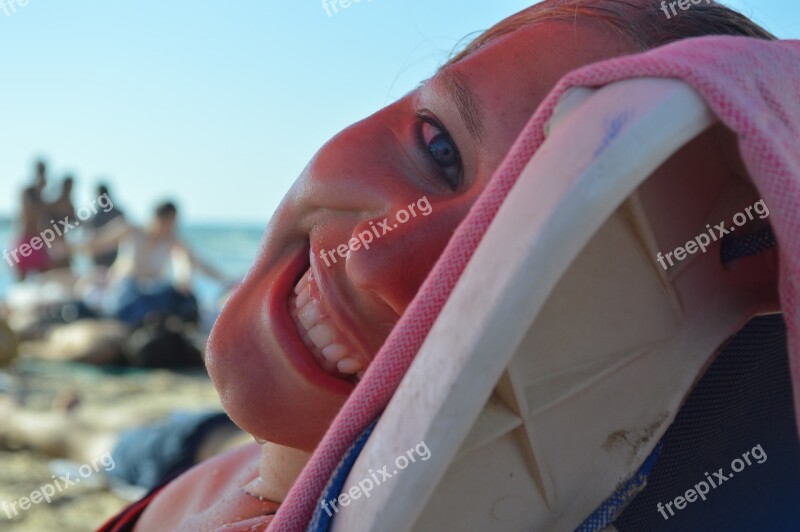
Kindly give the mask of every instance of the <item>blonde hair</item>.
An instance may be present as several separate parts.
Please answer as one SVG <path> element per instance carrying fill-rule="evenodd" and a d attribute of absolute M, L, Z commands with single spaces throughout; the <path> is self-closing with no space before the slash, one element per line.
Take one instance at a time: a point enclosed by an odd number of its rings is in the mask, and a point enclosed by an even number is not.
<path fill-rule="evenodd" d="M 458 62 L 495 39 L 539 22 L 550 21 L 572 21 L 583 18 L 597 20 L 613 29 L 637 51 L 643 51 L 686 38 L 710 35 L 727 35 L 746 36 L 775 41 L 775 36 L 737 11 L 715 2 L 694 4 L 689 10 L 681 11 L 668 19 L 663 10 L 661 0 L 545 0 L 508 17 L 480 35 L 447 62 L 445 66 Z"/>

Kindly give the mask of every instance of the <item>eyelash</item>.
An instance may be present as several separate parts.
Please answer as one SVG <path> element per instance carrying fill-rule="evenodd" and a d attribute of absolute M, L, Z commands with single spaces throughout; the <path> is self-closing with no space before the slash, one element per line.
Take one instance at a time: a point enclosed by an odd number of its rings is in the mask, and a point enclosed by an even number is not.
<path fill-rule="evenodd" d="M 439 172 L 451 190 L 456 191 L 463 181 L 463 167 L 460 152 L 457 145 L 445 127 L 435 118 L 423 112 L 420 112 L 416 115 L 418 119 L 417 132 L 418 140 L 421 148 L 434 165 L 441 170 Z M 426 140 L 424 130 L 426 125 L 436 130 L 438 134 L 434 136 L 432 141 L 441 137 L 448 141 L 454 152 L 456 171 L 456 175 L 448 175 L 447 168 L 442 166 L 432 154 L 430 149 L 432 142 Z"/>

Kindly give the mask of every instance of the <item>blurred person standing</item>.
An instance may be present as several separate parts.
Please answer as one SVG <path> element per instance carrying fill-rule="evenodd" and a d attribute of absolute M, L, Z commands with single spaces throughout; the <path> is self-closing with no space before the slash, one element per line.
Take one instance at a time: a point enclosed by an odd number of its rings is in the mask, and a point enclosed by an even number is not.
<path fill-rule="evenodd" d="M 40 229 L 50 227 L 52 223 L 58 223 L 62 220 L 69 221 L 75 218 L 75 210 L 72 198 L 72 193 L 74 185 L 74 178 L 68 174 L 63 180 L 61 190 L 57 198 L 53 202 L 45 204 L 45 215 L 40 221 Z M 50 269 L 54 270 L 71 268 L 71 252 L 66 242 L 62 237 L 54 240 L 50 246 L 48 253 L 50 261 Z M 75 225 L 79 224 L 76 220 Z"/>
<path fill-rule="evenodd" d="M 102 228 L 106 227 L 109 223 L 117 219 L 124 220 L 124 212 L 113 201 L 114 208 L 106 211 L 100 210 L 87 222 L 90 230 L 93 235 L 99 234 Z M 92 253 L 92 261 L 97 266 L 106 268 L 110 268 L 114 262 L 118 254 L 118 246 L 111 243 L 109 249 L 101 252 Z M 104 183 L 100 183 L 97 188 L 97 198 L 105 197 L 110 199 L 108 186 Z"/>
<path fill-rule="evenodd" d="M 15 269 L 18 280 L 23 282 L 30 272 L 44 272 L 50 269 L 51 265 L 47 250 L 40 246 L 37 248 L 31 245 L 31 240 L 38 236 L 41 221 L 46 215 L 46 207 L 42 198 L 42 193 L 47 183 L 45 162 L 40 160 L 36 164 L 36 171 L 33 184 L 23 189 L 21 196 L 21 206 L 18 224 L 19 237 L 14 242 L 16 251 L 13 255 L 15 262 Z M 24 245 L 26 249 L 21 249 Z"/>

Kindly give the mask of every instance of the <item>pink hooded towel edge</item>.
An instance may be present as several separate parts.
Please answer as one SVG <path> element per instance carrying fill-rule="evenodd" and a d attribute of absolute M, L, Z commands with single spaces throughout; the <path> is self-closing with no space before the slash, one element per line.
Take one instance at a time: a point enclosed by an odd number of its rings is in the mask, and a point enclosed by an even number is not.
<path fill-rule="evenodd" d="M 640 54 L 621 57 L 587 66 L 567 74 L 550 93 L 525 127 L 487 187 L 458 229 L 427 279 L 369 368 L 365 377 L 338 414 L 270 526 L 271 530 L 305 530 L 324 487 L 348 447 L 388 403 L 497 211 L 532 155 L 544 141 L 543 127 L 550 118 L 559 99 L 570 88 L 581 86 L 598 87 L 620 80 L 639 77 L 681 78 L 697 90 L 720 120 L 738 136 L 741 155 L 757 187 L 770 209 L 772 226 L 779 246 L 780 266 L 780 297 L 785 316 L 796 417 L 800 427 L 800 317 L 797 306 L 800 301 L 800 41 L 765 41 L 744 37 L 721 37 L 713 36 L 684 40 Z"/>

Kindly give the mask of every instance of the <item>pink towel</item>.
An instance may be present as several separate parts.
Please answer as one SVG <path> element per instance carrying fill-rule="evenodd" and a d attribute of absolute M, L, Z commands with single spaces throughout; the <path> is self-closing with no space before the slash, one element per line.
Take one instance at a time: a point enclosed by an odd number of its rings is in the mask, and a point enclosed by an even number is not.
<path fill-rule="evenodd" d="M 644 53 L 602 62 L 573 71 L 562 79 L 534 114 L 485 190 L 457 231 L 416 297 L 379 352 L 362 381 L 337 416 L 270 526 L 271 530 L 301 531 L 305 529 L 323 489 L 346 449 L 388 403 L 494 216 L 526 164 L 544 140 L 543 129 L 561 95 L 574 86 L 601 86 L 623 79 L 641 77 L 682 78 L 696 89 L 723 123 L 738 135 L 741 154 L 756 185 L 770 209 L 770 217 L 780 252 L 780 294 L 788 330 L 790 365 L 794 387 L 795 411 L 800 414 L 800 315 L 796 306 L 800 300 L 800 41 L 770 42 L 741 37 L 703 37 L 679 42 Z"/>

